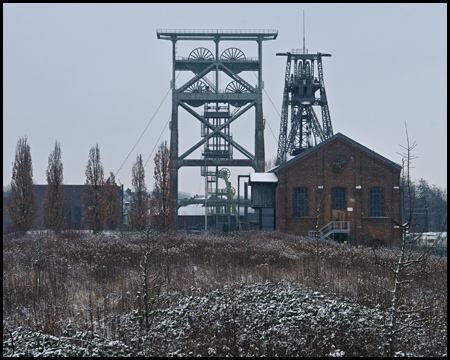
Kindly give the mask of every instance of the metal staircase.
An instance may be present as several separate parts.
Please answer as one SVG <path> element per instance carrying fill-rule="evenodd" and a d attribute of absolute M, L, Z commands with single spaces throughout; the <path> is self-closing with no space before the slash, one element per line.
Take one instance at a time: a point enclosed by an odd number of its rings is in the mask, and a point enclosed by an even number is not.
<path fill-rule="evenodd" d="M 320 229 L 319 230 L 319 240 L 323 240 L 327 238 L 331 240 L 333 240 L 332 235 L 335 234 L 350 234 L 350 221 L 332 221 Z M 308 236 L 312 238 L 315 238 L 317 233 L 315 230 L 311 230 L 308 232 Z"/>

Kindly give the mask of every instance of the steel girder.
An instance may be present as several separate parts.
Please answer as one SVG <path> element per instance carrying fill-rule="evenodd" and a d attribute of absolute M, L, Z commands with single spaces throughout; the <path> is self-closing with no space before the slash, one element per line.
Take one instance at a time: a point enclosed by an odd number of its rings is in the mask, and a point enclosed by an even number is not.
<path fill-rule="evenodd" d="M 285 75 L 285 83 L 283 95 L 282 111 L 281 116 L 280 129 L 278 145 L 276 166 L 285 161 L 287 150 L 287 135 L 288 117 L 289 95 L 289 80 L 291 64 L 291 58 L 288 54 Z"/>
<path fill-rule="evenodd" d="M 295 155 L 313 145 L 309 140 L 311 136 L 318 138 L 323 141 L 333 135 L 332 126 L 323 77 L 322 57 L 332 55 L 319 53 L 315 54 L 298 54 L 297 53 L 279 53 L 275 55 L 287 56 L 285 79 L 279 137 L 276 166 L 286 161 L 287 154 Z M 314 110 L 313 105 L 321 106 L 322 124 L 320 123 Z M 314 62 L 316 62 L 318 69 L 318 79 L 314 77 Z M 291 125 L 288 135 L 289 111 L 289 107 L 291 107 Z M 294 62 L 293 74 L 291 74 L 291 63 Z M 316 99 L 315 94 L 319 90 L 320 97 Z"/>
<path fill-rule="evenodd" d="M 194 166 L 204 168 L 206 175 L 208 167 L 214 167 L 216 172 L 219 166 L 244 166 L 253 167 L 255 171 L 264 171 L 264 124 L 262 110 L 262 41 L 276 39 L 277 32 L 264 30 L 250 31 L 207 30 L 203 31 L 193 30 L 157 30 L 158 38 L 168 40 L 172 42 L 172 119 L 170 123 L 171 139 L 171 170 L 173 194 L 177 199 L 178 189 L 178 170 L 184 166 Z M 178 125 L 178 107 L 183 108 L 189 114 L 201 122 L 202 130 L 202 138 L 180 155 L 178 147 L 179 130 Z M 246 149 L 233 139 L 230 132 L 230 125 L 251 108 L 255 108 L 255 147 L 254 152 Z M 235 40 L 256 41 L 258 45 L 258 58 L 248 58 L 238 49 L 232 48 L 234 52 L 229 52 L 231 57 L 219 57 L 219 44 L 223 40 Z M 209 51 L 206 47 L 190 53 L 194 54 L 188 58 L 176 56 L 176 43 L 181 40 L 209 40 L 215 42 L 215 51 Z M 219 72 L 236 82 L 237 86 L 224 92 L 218 89 Z M 237 74 L 245 71 L 257 71 L 258 84 L 255 88 Z M 194 75 L 177 89 L 175 71 L 182 71 L 189 72 Z M 198 148 L 205 145 L 202 157 L 198 159 L 188 158 Z M 231 154 L 232 149 L 236 149 L 245 157 L 241 159 L 233 159 Z M 205 112 L 200 115 L 194 108 L 200 106 L 205 106 Z M 224 115 L 220 109 L 225 105 L 229 108 Z M 223 151 L 231 153 L 229 157 L 220 156 Z M 213 81 L 206 77 L 213 72 Z M 218 206 L 220 202 L 215 201 L 213 206 Z M 235 106 L 234 111 L 230 111 L 230 106 Z M 209 108 L 216 109 L 210 112 Z"/>

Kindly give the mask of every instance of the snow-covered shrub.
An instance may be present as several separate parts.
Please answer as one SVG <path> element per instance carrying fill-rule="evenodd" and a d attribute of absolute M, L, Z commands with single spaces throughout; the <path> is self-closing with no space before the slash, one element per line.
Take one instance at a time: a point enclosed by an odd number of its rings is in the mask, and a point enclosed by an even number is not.
<path fill-rule="evenodd" d="M 28 331 L 20 327 L 13 332 L 9 339 L 3 342 L 3 356 L 32 357 L 82 357 L 115 356 L 124 356 L 129 355 L 131 351 L 124 343 L 120 341 L 103 338 L 96 333 L 89 332 L 77 331 L 71 336 L 61 336 L 59 337 L 42 333 L 41 331 L 37 332 Z"/>
<path fill-rule="evenodd" d="M 382 326 L 384 314 L 379 308 L 370 309 L 342 299 L 335 298 L 288 284 L 278 285 L 268 283 L 251 285 L 237 284 L 205 294 L 200 294 L 184 297 L 175 305 L 169 308 L 154 311 L 152 326 L 142 338 L 143 350 L 137 355 L 152 356 L 212 356 L 325 356 L 331 353 L 337 355 L 358 356 L 383 354 L 378 340 L 379 330 Z"/>

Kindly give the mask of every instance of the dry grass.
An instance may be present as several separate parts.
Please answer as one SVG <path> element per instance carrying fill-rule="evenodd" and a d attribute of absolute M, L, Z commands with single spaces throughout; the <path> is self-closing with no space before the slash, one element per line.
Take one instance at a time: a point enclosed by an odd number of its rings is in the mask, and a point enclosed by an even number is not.
<path fill-rule="evenodd" d="M 116 319 L 135 310 L 142 310 L 142 296 L 137 296 L 142 290 L 142 267 L 146 244 L 145 235 L 137 233 L 100 235 L 72 232 L 68 232 L 57 236 L 50 234 L 3 237 L 3 305 L 4 339 L 8 334 L 5 329 L 14 329 L 20 326 L 58 336 L 62 334 L 70 322 L 79 328 L 89 329 L 108 337 L 116 337 L 118 330 L 114 322 L 106 319 Z M 308 239 L 278 233 L 238 232 L 227 235 L 213 235 L 203 236 L 180 234 L 166 236 L 151 234 L 150 240 L 155 246 L 150 258 L 150 274 L 159 274 L 151 285 L 154 289 L 150 295 L 155 300 L 154 307 L 166 307 L 183 296 L 192 294 L 192 287 L 201 288 L 204 293 L 238 282 L 250 284 L 268 281 L 275 283 L 286 281 L 326 293 L 352 299 L 365 306 L 372 307 L 379 305 L 383 308 L 390 306 L 390 297 L 379 285 L 391 287 L 392 276 L 385 270 L 375 264 L 372 249 L 364 247 L 349 247 L 332 242 L 322 242 L 320 248 L 320 278 L 315 277 L 315 242 Z M 432 307 L 424 316 L 432 320 L 436 315 L 447 317 L 447 258 L 430 257 L 423 265 L 422 274 L 404 292 L 402 298 L 405 304 L 419 308 Z M 378 256 L 387 261 L 394 261 L 392 254 L 388 249 L 377 249 Z M 176 245 L 169 249 L 167 262 L 165 242 Z"/>

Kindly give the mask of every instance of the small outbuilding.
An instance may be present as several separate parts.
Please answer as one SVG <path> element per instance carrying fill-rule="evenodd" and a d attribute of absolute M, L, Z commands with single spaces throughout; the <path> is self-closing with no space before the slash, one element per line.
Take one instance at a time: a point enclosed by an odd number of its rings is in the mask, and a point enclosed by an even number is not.
<path fill-rule="evenodd" d="M 264 231 L 273 231 L 275 228 L 275 217 L 276 195 L 276 189 L 278 182 L 277 176 L 273 173 L 252 173 L 250 176 L 249 184 L 251 188 L 252 208 L 259 211 L 259 219 L 260 229 Z"/>

